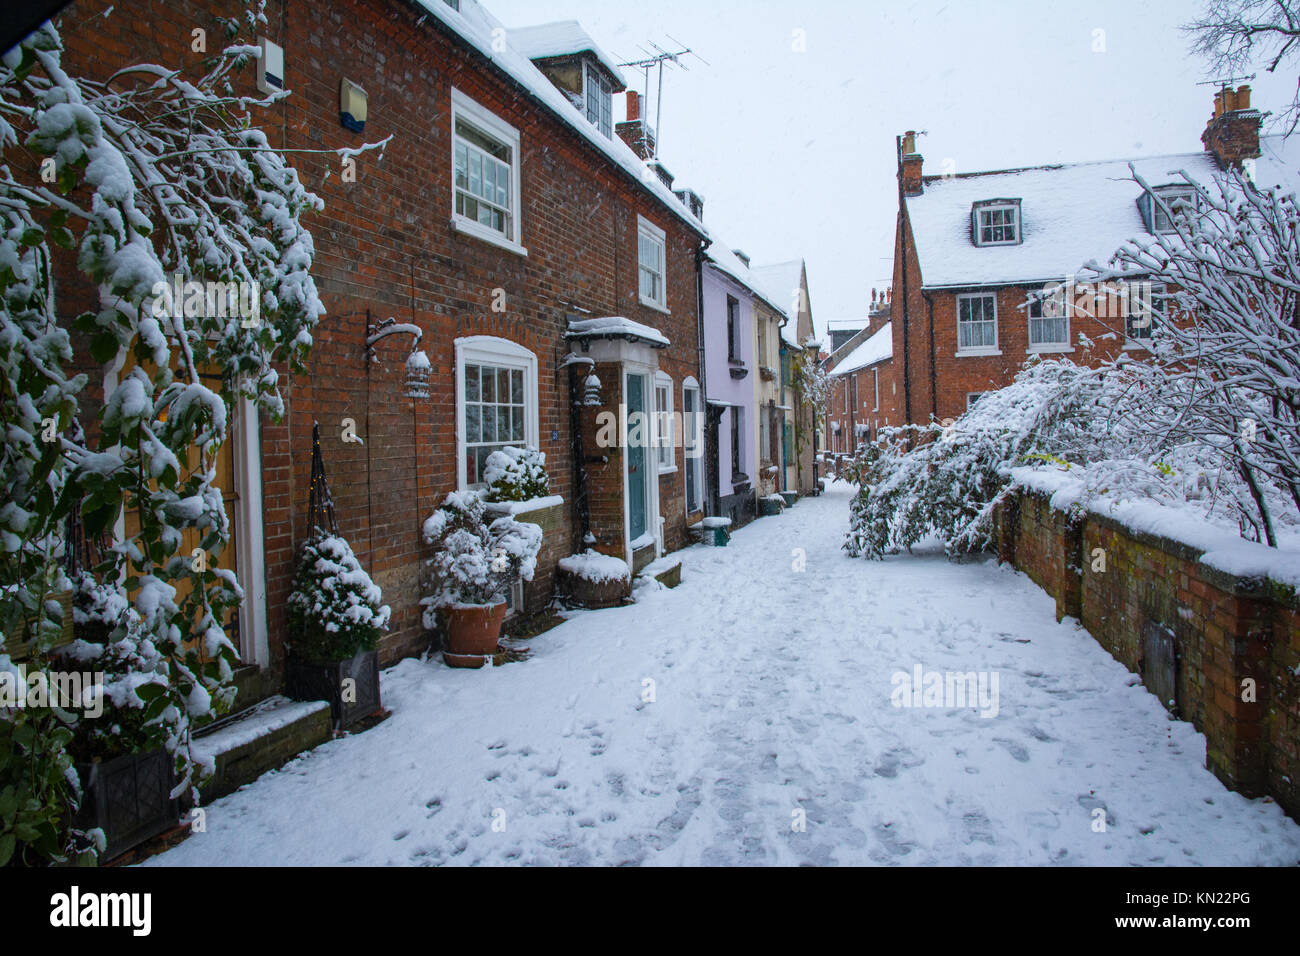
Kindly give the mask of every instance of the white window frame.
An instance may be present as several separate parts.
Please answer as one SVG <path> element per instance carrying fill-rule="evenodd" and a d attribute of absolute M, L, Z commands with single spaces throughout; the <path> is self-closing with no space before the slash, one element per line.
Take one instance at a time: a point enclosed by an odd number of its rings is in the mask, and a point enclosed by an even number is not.
<path fill-rule="evenodd" d="M 873 412 L 879 412 L 879 407 L 880 390 L 879 385 L 879 369 L 873 369 L 874 401 Z"/>
<path fill-rule="evenodd" d="M 1176 233 L 1175 223 L 1166 217 L 1156 201 L 1157 198 L 1167 206 L 1181 200 L 1187 200 L 1193 216 L 1198 211 L 1200 198 L 1197 190 L 1190 186 L 1168 185 L 1154 187 L 1151 208 L 1151 232 L 1155 235 Z"/>
<path fill-rule="evenodd" d="M 968 412 L 986 393 L 984 392 L 968 392 L 966 398 L 966 408 Z"/>
<path fill-rule="evenodd" d="M 583 114 L 606 138 L 613 138 L 613 111 L 612 106 L 614 85 L 590 62 L 584 62 Z M 596 119 L 592 118 L 593 106 L 593 88 L 597 99 L 595 105 Z"/>
<path fill-rule="evenodd" d="M 1066 353 L 1074 351 L 1071 342 L 1070 304 L 1067 286 L 1062 284 L 1055 287 L 1050 295 L 1031 296 L 1028 303 L 1027 318 L 1028 354 Z M 1034 323 L 1059 320 L 1063 319 L 1065 331 L 1063 340 L 1058 341 L 1034 342 Z M 1048 303 L 1053 303 L 1050 312 L 1046 307 Z"/>
<path fill-rule="evenodd" d="M 694 476 L 697 500 L 692 504 L 689 490 L 690 482 L 683 479 L 683 491 L 686 513 L 691 514 L 701 511 L 705 508 L 706 492 L 704 485 L 704 448 L 696 448 L 693 441 L 697 434 L 695 423 L 687 422 L 687 395 L 694 395 L 694 414 L 701 417 L 705 414 L 702 403 L 702 392 L 695 377 L 688 376 L 684 381 L 682 387 L 683 394 L 682 415 L 684 467 Z M 702 444 L 704 435 L 704 424 L 701 419 L 698 429 L 698 436 Z"/>
<path fill-rule="evenodd" d="M 974 220 L 973 227 L 974 244 L 981 247 L 1016 245 L 1020 244 L 1022 237 L 1022 227 L 1021 204 L 1013 202 L 991 202 L 989 203 L 976 205 L 973 211 Z M 1011 212 L 1014 216 L 1014 233 L 1012 239 L 992 240 L 983 240 L 984 228 L 995 229 L 1008 227 L 1006 223 L 984 226 L 984 216 L 995 212 Z"/>
<path fill-rule="evenodd" d="M 639 302 L 643 305 L 667 313 L 667 296 L 666 285 L 667 255 L 666 231 L 638 214 L 637 282 Z M 642 270 L 653 273 L 641 264 L 641 247 L 643 239 L 658 244 L 660 255 L 659 291 L 660 299 L 647 298 L 642 291 Z"/>
<path fill-rule="evenodd" d="M 955 305 L 958 345 L 956 355 L 960 357 L 971 356 L 996 356 L 1001 355 L 998 345 L 999 337 L 997 310 L 997 296 L 995 292 L 976 292 L 956 295 Z M 993 313 L 992 320 L 994 345 L 962 346 L 961 341 L 963 323 L 961 317 L 962 301 L 987 298 L 993 301 Z M 981 324 L 986 324 L 986 320 L 981 320 Z"/>
<path fill-rule="evenodd" d="M 529 254 L 522 244 L 521 141 L 519 130 L 453 87 L 451 93 L 451 154 L 450 158 L 451 222 L 455 230 L 524 256 Z M 455 155 L 459 138 L 456 131 L 458 120 L 464 120 L 488 137 L 497 140 L 511 151 L 511 190 L 509 210 L 510 228 L 504 234 L 456 211 L 457 184 Z"/>
<path fill-rule="evenodd" d="M 1134 337 L 1130 334 L 1129 320 L 1139 314 L 1132 299 L 1127 299 L 1128 307 L 1123 318 L 1125 343 L 1123 348 L 1127 350 L 1149 350 L 1150 344 L 1153 340 L 1156 321 L 1156 316 L 1152 314 L 1149 324 L 1145 327 L 1146 335 Z M 1152 294 L 1151 296 L 1153 309 L 1159 301 L 1163 309 L 1167 311 L 1169 298 L 1167 284 L 1154 281 L 1151 285 Z"/>
<path fill-rule="evenodd" d="M 673 412 L 674 408 L 674 381 L 666 372 L 658 371 L 655 376 L 653 384 L 655 416 L 656 458 L 658 474 L 662 475 L 676 472 L 675 440 Z M 664 407 L 660 407 L 661 394 L 664 399 Z"/>
<path fill-rule="evenodd" d="M 534 353 L 523 346 L 509 340 L 491 336 L 472 336 L 455 340 L 456 378 L 456 410 L 457 486 L 460 491 L 470 490 L 467 478 L 466 451 L 467 451 L 465 377 L 465 365 L 490 365 L 498 368 L 519 369 L 524 372 L 525 433 L 523 443 L 526 447 L 539 448 L 540 430 L 537 359 Z"/>

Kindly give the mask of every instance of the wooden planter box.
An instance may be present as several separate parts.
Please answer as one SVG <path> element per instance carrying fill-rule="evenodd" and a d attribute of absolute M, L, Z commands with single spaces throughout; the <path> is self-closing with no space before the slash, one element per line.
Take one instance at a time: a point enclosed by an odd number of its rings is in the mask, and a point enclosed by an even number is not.
<path fill-rule="evenodd" d="M 100 860 L 108 861 L 177 825 L 179 817 L 179 804 L 169 795 L 174 784 L 173 759 L 162 749 L 136 754 L 129 754 L 105 761 L 77 764 L 83 790 L 82 804 L 75 817 L 76 826 L 85 829 L 102 828 L 108 841 Z"/>
<path fill-rule="evenodd" d="M 362 720 L 379 712 L 381 708 L 378 656 L 377 650 L 359 653 L 351 660 L 328 662 L 311 662 L 290 656 L 286 662 L 286 695 L 296 701 L 310 701 L 321 700 L 329 702 L 335 729 L 345 730 Z M 344 681 L 350 679 L 355 682 L 355 701 L 344 702 Z"/>

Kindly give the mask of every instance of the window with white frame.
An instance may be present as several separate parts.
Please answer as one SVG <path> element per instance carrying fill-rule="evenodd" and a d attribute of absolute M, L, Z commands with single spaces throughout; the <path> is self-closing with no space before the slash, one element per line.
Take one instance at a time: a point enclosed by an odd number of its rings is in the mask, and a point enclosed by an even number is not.
<path fill-rule="evenodd" d="M 483 487 L 486 461 L 492 453 L 506 447 L 538 447 L 537 361 L 532 352 L 508 340 L 480 336 L 457 341 L 459 485 L 462 490 Z"/>
<path fill-rule="evenodd" d="M 674 450 L 675 438 L 673 416 L 673 381 L 665 372 L 657 372 L 655 383 L 656 440 L 658 469 L 661 474 L 675 470 L 675 461 Z"/>
<path fill-rule="evenodd" d="M 1031 351 L 1069 348 L 1069 329 L 1068 304 L 1064 284 L 1046 288 L 1040 293 L 1032 293 L 1028 303 L 1029 323 L 1029 345 Z"/>
<path fill-rule="evenodd" d="M 1174 233 L 1176 220 L 1188 216 L 1196 211 L 1198 204 L 1198 196 L 1196 190 L 1189 186 L 1167 186 L 1154 188 L 1154 193 L 1160 202 L 1152 202 L 1151 228 L 1154 233 Z M 1160 207 L 1162 202 L 1168 211 Z"/>
<path fill-rule="evenodd" d="M 585 67 L 585 105 L 587 118 L 605 137 L 612 137 L 612 114 L 613 84 L 591 64 L 587 63 Z"/>
<path fill-rule="evenodd" d="M 992 201 L 975 204 L 972 211 L 974 240 L 976 245 L 982 246 L 1018 244 L 1021 239 L 1021 210 L 1019 201 Z"/>
<path fill-rule="evenodd" d="M 687 378 L 683 385 L 683 443 L 686 474 L 685 487 L 686 509 L 689 514 L 701 510 L 703 506 L 702 497 L 704 484 L 703 469 L 703 415 L 698 384 L 694 378 Z"/>
<path fill-rule="evenodd" d="M 666 235 L 664 231 L 642 217 L 638 216 L 638 255 L 640 282 L 640 299 L 642 304 L 666 309 L 665 259 Z"/>
<path fill-rule="evenodd" d="M 879 369 L 873 369 L 874 404 L 872 410 L 873 411 L 879 411 L 879 406 L 880 391 L 879 384 Z"/>
<path fill-rule="evenodd" d="M 976 352 L 997 350 L 996 296 L 991 293 L 978 293 L 958 296 L 958 352 Z"/>
<path fill-rule="evenodd" d="M 1167 288 L 1163 283 L 1139 283 L 1130 284 L 1127 295 L 1119 300 L 1126 303 L 1125 316 L 1125 330 L 1128 346 L 1148 345 L 1152 341 L 1156 324 L 1167 308 L 1168 301 Z"/>
<path fill-rule="evenodd" d="M 985 393 L 981 392 L 973 392 L 967 394 L 967 410 L 969 411 L 982 398 Z"/>
<path fill-rule="evenodd" d="M 520 172 L 520 140 L 518 131 L 453 88 L 452 95 L 453 162 L 453 223 L 462 230 L 493 241 L 517 246 L 520 242 L 519 190 Z"/>

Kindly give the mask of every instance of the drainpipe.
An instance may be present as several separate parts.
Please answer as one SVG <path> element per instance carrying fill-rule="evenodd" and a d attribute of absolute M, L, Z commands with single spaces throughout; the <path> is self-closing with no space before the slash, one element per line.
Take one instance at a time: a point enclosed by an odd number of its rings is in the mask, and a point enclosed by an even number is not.
<path fill-rule="evenodd" d="M 937 419 L 937 381 L 934 313 L 934 303 L 932 293 L 928 293 L 923 290 L 922 295 L 926 302 L 928 311 L 930 383 L 931 401 L 931 416 Z"/>
<path fill-rule="evenodd" d="M 697 337 L 700 393 L 698 414 L 707 416 L 708 400 L 704 318 L 704 287 L 703 278 L 705 254 L 713 240 L 702 238 L 696 252 L 697 304 Z M 715 497 L 713 493 L 706 493 L 707 489 L 714 489 L 720 480 L 716 475 L 710 476 L 707 451 L 706 428 L 700 428 L 700 439 L 705 441 L 706 449 L 701 449 L 703 481 L 704 487 L 700 489 L 701 497 L 700 506 L 707 513 L 710 509 L 709 504 Z"/>
<path fill-rule="evenodd" d="M 899 216 L 898 226 L 901 245 L 902 281 L 903 360 L 902 365 L 905 399 L 905 417 L 908 424 L 913 423 L 910 387 L 909 354 L 909 343 L 907 233 L 905 211 L 905 192 L 903 183 L 902 136 L 896 137 Z"/>

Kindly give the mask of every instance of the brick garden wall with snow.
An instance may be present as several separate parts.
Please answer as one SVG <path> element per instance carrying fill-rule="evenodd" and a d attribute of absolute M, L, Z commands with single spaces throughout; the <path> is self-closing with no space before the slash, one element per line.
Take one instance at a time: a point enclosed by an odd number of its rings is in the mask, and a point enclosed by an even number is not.
<path fill-rule="evenodd" d="M 1057 617 L 1073 616 L 1114 658 L 1136 673 L 1145 673 L 1143 631 L 1154 626 L 1172 631 L 1176 650 L 1176 711 L 1206 736 L 1206 765 L 1228 786 L 1248 796 L 1270 795 L 1292 817 L 1300 820 L 1300 606 L 1294 589 L 1265 578 L 1229 573 L 1201 561 L 1204 550 L 1166 537 L 1132 528 L 1111 517 L 1090 512 L 1080 515 L 1053 506 L 1047 493 L 1025 489 L 1001 508 L 997 521 L 999 557 L 1024 572 L 1057 601 Z M 1245 691 L 1247 681 L 1254 681 L 1254 701 Z"/>

